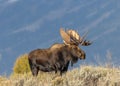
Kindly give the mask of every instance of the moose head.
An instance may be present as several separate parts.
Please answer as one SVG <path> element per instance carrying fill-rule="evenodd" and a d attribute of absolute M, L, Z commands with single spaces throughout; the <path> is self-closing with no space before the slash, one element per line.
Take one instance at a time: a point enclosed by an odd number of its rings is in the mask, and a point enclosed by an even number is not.
<path fill-rule="evenodd" d="M 76 46 L 77 48 L 75 49 L 79 49 L 80 52 L 81 50 L 81 55 L 85 60 L 86 55 L 84 51 L 78 47 L 80 46 L 78 45 L 82 46 L 88 46 L 92 44 L 92 42 L 85 40 L 85 38 L 87 34 L 86 32 L 82 37 L 76 32 L 76 31 L 71 29 L 66 31 L 62 28 L 60 30 L 60 34 L 62 38 L 65 45 L 72 46 Z M 75 58 L 76 57 L 72 58 L 71 62 L 71 66 L 74 66 L 72 65 L 78 61 L 78 58 Z M 80 60 L 81 58 L 82 57 L 79 58 Z"/>

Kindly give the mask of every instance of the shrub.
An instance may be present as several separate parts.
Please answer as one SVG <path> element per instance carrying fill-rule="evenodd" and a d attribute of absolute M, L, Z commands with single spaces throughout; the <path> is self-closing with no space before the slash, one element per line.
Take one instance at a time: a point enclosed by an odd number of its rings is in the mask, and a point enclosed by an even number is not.
<path fill-rule="evenodd" d="M 24 54 L 24 55 L 19 56 L 16 61 L 13 68 L 13 73 L 22 74 L 30 72 L 30 69 L 28 61 L 28 54 Z"/>

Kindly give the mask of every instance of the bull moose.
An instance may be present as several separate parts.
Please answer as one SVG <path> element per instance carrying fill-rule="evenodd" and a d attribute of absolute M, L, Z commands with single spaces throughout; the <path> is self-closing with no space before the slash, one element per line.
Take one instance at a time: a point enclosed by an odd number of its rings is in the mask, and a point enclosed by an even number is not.
<path fill-rule="evenodd" d="M 31 71 L 33 75 L 33 76 L 37 76 L 39 71 L 40 70 L 44 72 L 48 72 L 55 71 L 56 74 L 59 70 L 60 71 L 60 75 L 68 70 L 69 63 L 71 62 L 71 66 L 72 65 L 78 61 L 78 59 L 85 59 L 86 56 L 84 51 L 78 47 L 79 44 L 87 46 L 91 44 L 89 41 L 82 40 L 84 39 L 82 37 L 81 39 L 79 35 L 76 31 L 72 30 L 68 30 L 68 32 L 66 32 L 62 29 L 60 29 L 60 33 L 64 41 L 65 42 L 60 44 L 58 43 L 54 44 L 50 47 L 46 49 L 37 49 L 30 52 L 28 56 L 29 63 Z"/>

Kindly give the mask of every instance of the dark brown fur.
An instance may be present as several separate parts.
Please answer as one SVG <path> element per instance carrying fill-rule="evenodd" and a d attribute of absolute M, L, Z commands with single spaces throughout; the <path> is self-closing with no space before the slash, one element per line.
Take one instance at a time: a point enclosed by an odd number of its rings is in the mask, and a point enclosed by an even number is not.
<path fill-rule="evenodd" d="M 81 50 L 78 46 L 72 45 L 59 44 L 55 44 L 50 47 L 51 48 L 45 49 L 40 49 L 34 50 L 31 52 L 29 54 L 28 58 L 30 66 L 33 76 L 37 76 L 39 70 L 46 72 L 55 71 L 55 72 L 60 71 L 61 76 L 62 74 L 62 73 L 67 71 L 68 70 L 69 62 L 71 61 L 72 64 L 76 63 L 78 59 L 85 59 L 85 55 L 84 51 Z"/>

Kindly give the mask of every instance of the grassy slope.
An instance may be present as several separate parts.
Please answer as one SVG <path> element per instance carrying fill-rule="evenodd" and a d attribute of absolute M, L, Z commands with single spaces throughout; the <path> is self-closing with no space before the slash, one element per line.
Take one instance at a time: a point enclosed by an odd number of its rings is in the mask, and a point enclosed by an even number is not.
<path fill-rule="evenodd" d="M 120 69 L 114 68 L 95 67 L 93 66 L 82 66 L 78 69 L 76 69 L 69 71 L 61 77 L 56 75 L 53 73 L 42 73 L 41 71 L 37 77 L 32 77 L 32 75 L 30 74 L 19 75 L 15 75 L 15 74 L 11 76 L 8 78 L 4 77 L 0 77 L 0 86 L 120 86 Z"/>

